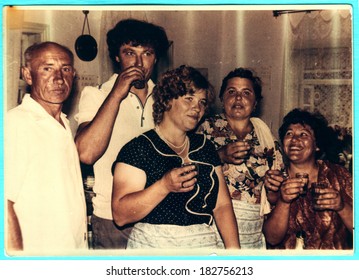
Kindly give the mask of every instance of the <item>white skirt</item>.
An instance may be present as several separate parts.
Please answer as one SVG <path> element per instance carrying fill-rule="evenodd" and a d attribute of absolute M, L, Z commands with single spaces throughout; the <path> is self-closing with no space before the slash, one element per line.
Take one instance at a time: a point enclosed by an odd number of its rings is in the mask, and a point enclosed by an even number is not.
<path fill-rule="evenodd" d="M 237 222 L 240 241 L 241 249 L 266 249 L 266 244 L 264 235 L 262 232 L 264 217 L 260 215 L 260 204 L 250 204 L 246 202 L 232 199 L 233 207 Z M 219 243 L 219 246 L 223 247 L 223 243 L 221 246 Z"/>
<path fill-rule="evenodd" d="M 156 225 L 158 224 L 137 223 L 133 228 L 128 240 L 127 249 L 146 249 L 150 248 L 163 249 L 173 248 L 190 249 L 201 249 L 205 248 L 212 249 L 218 249 L 217 243 L 218 243 L 216 232 L 213 227 L 206 224 L 199 224 L 187 226 L 170 225 L 164 224 Z"/>

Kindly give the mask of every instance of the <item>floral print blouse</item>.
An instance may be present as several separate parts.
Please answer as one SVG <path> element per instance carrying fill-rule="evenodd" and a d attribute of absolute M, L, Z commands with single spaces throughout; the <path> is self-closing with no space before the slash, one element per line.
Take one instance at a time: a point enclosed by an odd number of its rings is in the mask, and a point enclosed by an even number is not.
<path fill-rule="evenodd" d="M 283 169 L 282 156 L 280 149 L 279 144 L 276 140 L 274 149 L 269 149 L 261 146 L 255 130 L 254 128 L 252 131 L 245 136 L 244 140 L 249 140 L 252 147 L 246 161 L 239 165 L 224 163 L 222 168 L 223 170 L 227 185 L 232 199 L 245 201 L 251 204 L 260 204 L 260 199 L 262 187 L 264 183 L 264 178 L 265 172 L 272 166 L 274 158 L 281 162 L 281 166 Z M 226 145 L 234 141 L 238 140 L 228 122 L 224 114 L 219 114 L 205 120 L 198 129 L 198 133 L 202 133 L 206 135 L 206 137 L 214 143 L 217 150 Z"/>

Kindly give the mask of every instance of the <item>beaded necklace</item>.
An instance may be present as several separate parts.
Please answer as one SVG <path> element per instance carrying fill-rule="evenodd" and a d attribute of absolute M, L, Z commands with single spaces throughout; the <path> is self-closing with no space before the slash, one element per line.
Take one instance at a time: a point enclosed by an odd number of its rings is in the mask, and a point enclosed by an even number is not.
<path fill-rule="evenodd" d="M 156 125 L 155 130 L 162 140 L 169 146 L 179 155 L 180 155 L 185 151 L 188 146 L 189 141 L 188 136 L 186 136 L 184 141 L 181 145 L 177 146 L 172 143 L 160 132 L 160 128 L 157 126 Z M 182 149 L 179 151 L 177 150 Z"/>

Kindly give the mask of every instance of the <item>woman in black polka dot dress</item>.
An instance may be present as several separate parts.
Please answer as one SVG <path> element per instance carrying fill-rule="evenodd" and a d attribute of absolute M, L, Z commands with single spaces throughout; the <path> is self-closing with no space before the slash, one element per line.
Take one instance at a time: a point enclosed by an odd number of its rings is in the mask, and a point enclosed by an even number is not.
<path fill-rule="evenodd" d="M 238 232 L 231 202 L 221 169 L 221 162 L 212 143 L 203 136 L 193 132 L 203 116 L 208 104 L 214 100 L 213 89 L 207 80 L 194 68 L 185 66 L 165 72 L 153 93 L 154 103 L 154 119 L 156 127 L 134 139 L 122 148 L 113 166 L 114 180 L 112 200 L 112 209 L 114 220 L 118 226 L 134 224 L 128 243 L 127 248 L 154 248 L 161 249 L 176 248 L 191 249 L 218 248 L 219 242 L 218 238 L 222 239 L 226 248 L 239 248 Z M 216 224 L 221 236 L 219 237 L 214 229 Z"/>

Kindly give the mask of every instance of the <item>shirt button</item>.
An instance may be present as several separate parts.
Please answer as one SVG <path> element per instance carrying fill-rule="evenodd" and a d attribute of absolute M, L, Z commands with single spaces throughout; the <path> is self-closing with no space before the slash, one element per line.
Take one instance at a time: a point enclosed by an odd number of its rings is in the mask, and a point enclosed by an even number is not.
<path fill-rule="evenodd" d="M 138 109 L 141 107 L 137 106 L 137 110 Z"/>

